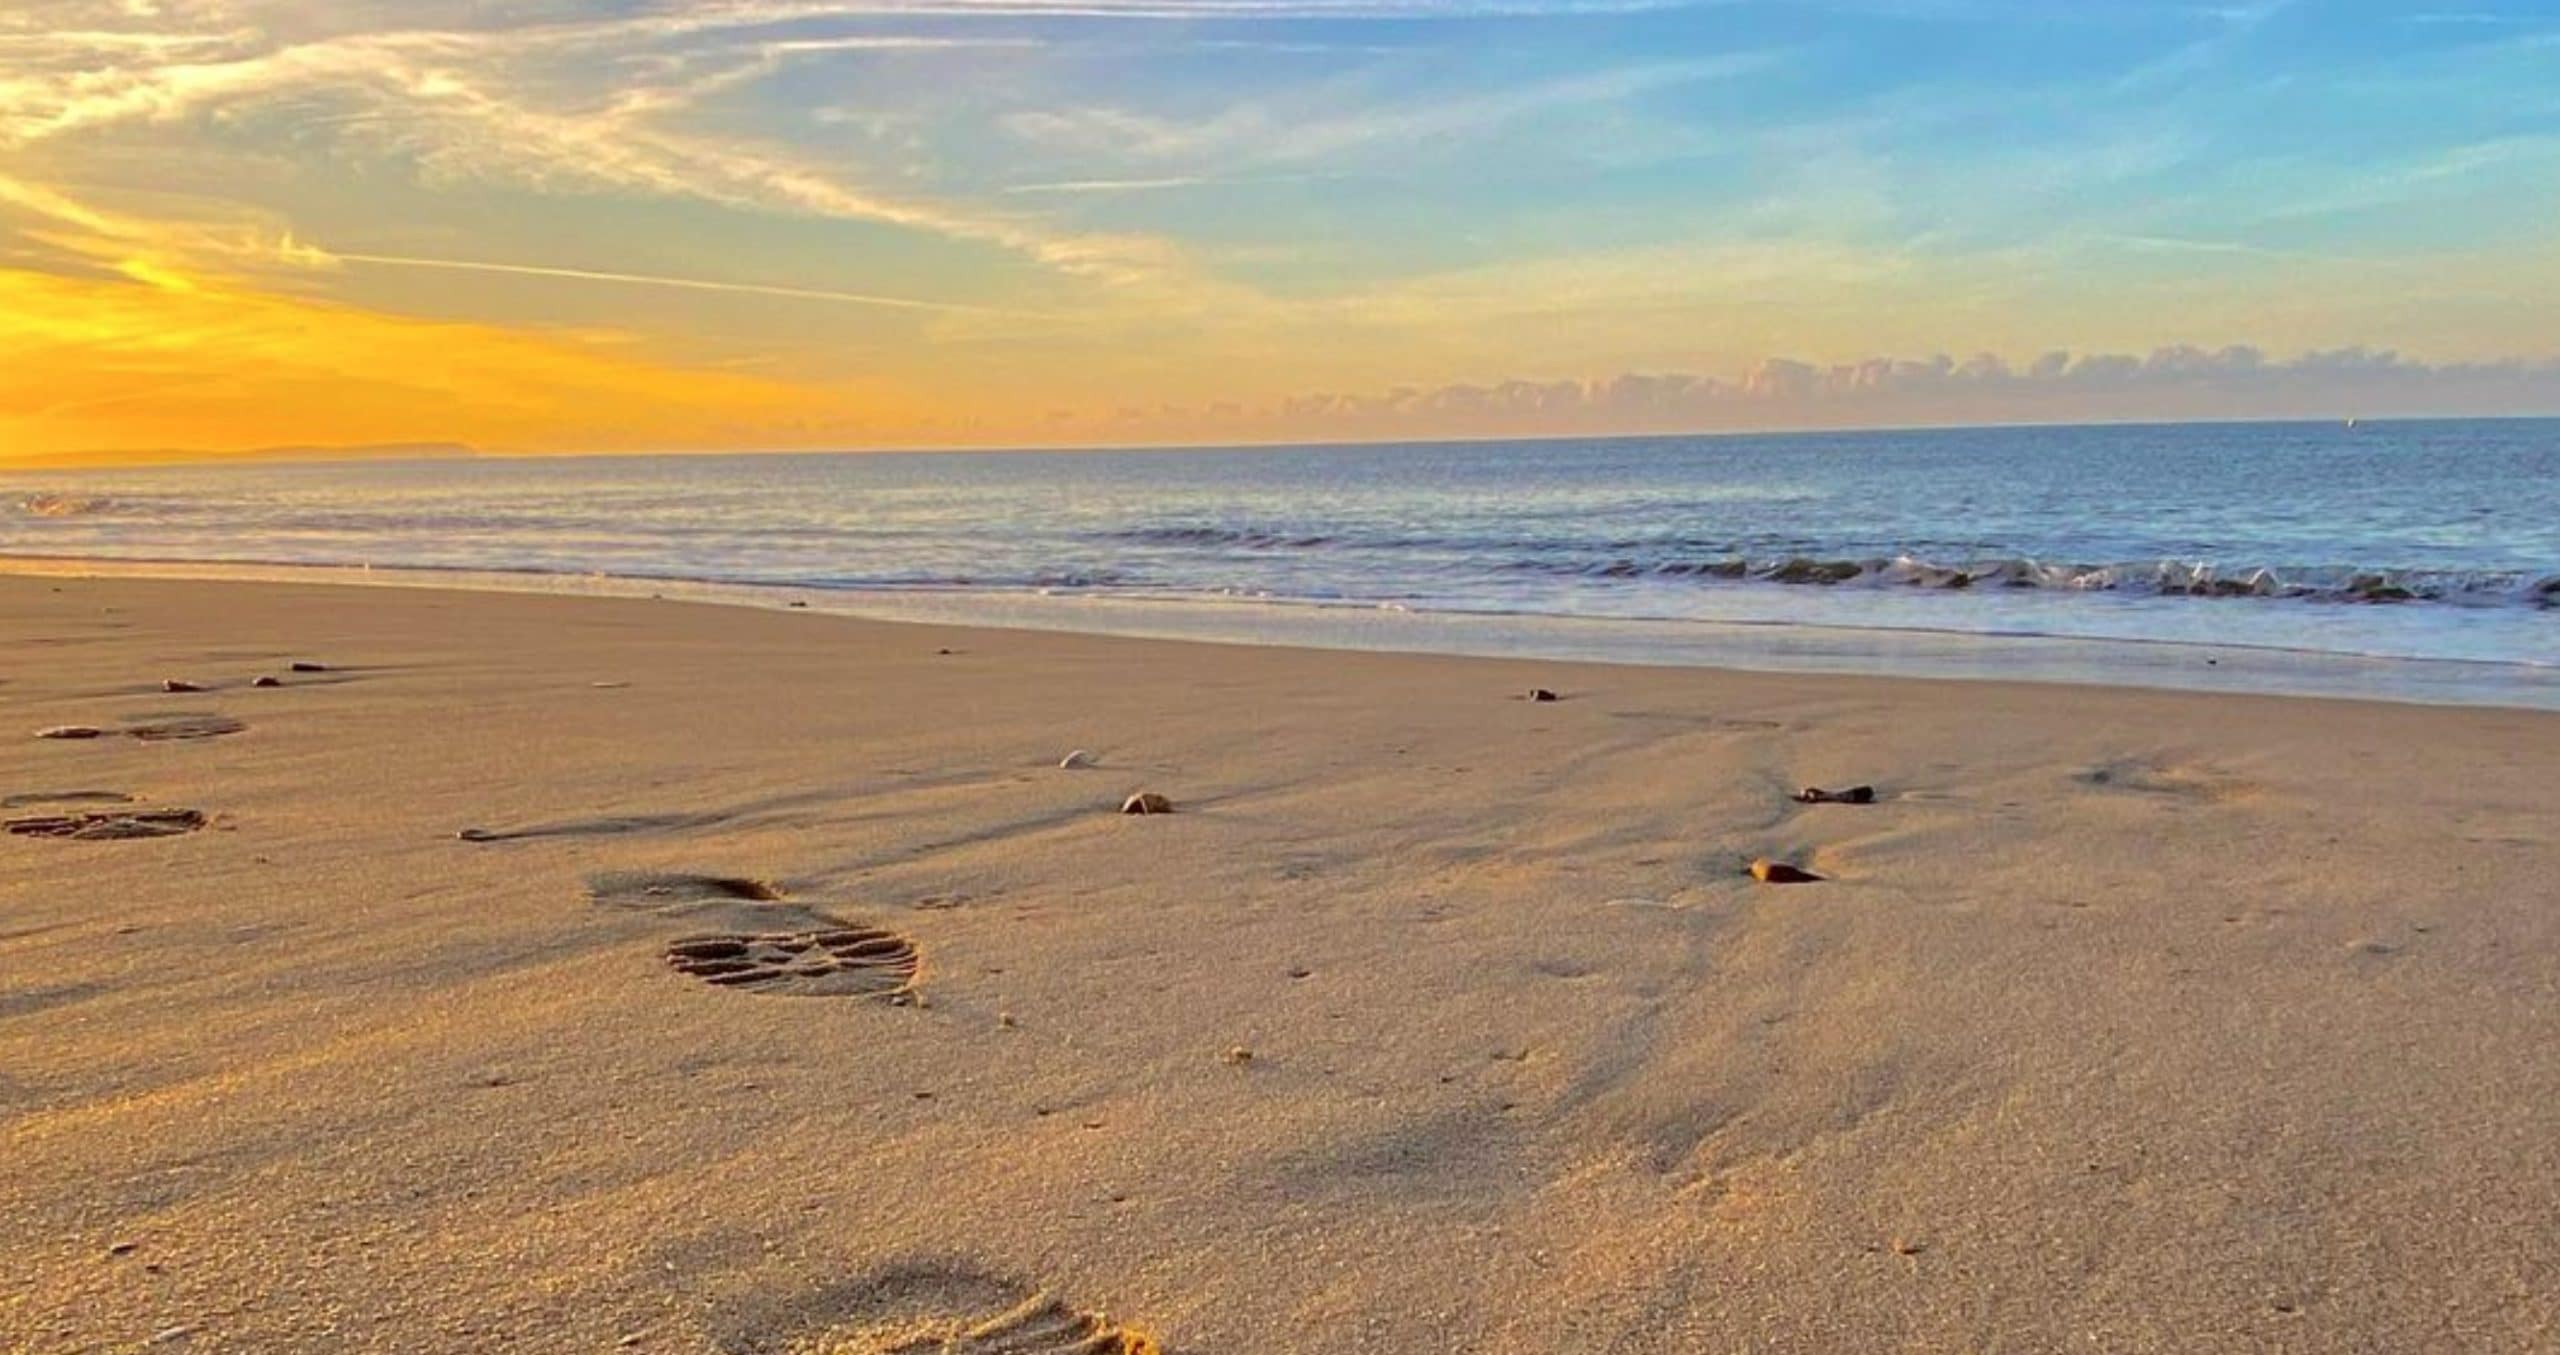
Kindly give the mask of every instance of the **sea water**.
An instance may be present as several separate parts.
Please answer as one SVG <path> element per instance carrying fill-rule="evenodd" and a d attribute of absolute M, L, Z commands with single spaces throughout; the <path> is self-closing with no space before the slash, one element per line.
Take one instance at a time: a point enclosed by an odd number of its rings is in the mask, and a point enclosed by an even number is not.
<path fill-rule="evenodd" d="M 2560 419 L 2065 427 L 1198 450 L 443 460 L 24 471 L 0 475 L 0 555 L 468 572 L 508 580 L 680 584 L 932 619 L 1312 643 L 1794 667 L 2043 677 L 2036 655 L 2070 654 L 2075 676 L 2145 682 L 2244 653 L 2305 656 L 2292 668 L 2367 673 L 2342 690 L 2388 694 L 2446 663 L 2520 704 L 2551 704 L 2560 669 Z"/>

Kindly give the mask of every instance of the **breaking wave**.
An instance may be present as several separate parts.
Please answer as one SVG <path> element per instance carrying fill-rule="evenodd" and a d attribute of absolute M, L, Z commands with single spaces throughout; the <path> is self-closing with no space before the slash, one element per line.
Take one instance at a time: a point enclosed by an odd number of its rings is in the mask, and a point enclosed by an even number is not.
<path fill-rule="evenodd" d="M 1647 562 L 1624 558 L 1598 563 L 1521 561 L 1517 568 L 1600 577 L 1698 578 L 1831 587 L 1865 586 L 1934 589 L 2038 589 L 2217 599 L 2254 598 L 2381 604 L 2433 602 L 2475 606 L 2518 605 L 2560 608 L 2560 574 L 2545 576 L 2495 571 L 2441 571 L 2338 568 L 2223 567 L 2210 563 L 2164 561 L 2094 564 L 2052 563 L 2023 558 L 1937 563 L 1903 554 L 1888 558 L 1823 558 L 1799 555 L 1758 561 L 1738 556 L 1712 560 Z"/>
<path fill-rule="evenodd" d="M 1488 538 L 1379 536 L 1315 533 L 1251 527 L 1173 525 L 1140 527 L 1106 534 L 1109 541 L 1146 546 L 1255 553 L 1342 550 L 1390 552 L 1418 549 L 1474 557 L 1469 561 L 1509 573 L 1600 579 L 1642 579 L 1937 590 L 2012 589 L 2215 599 L 2284 599 L 2371 604 L 2438 603 L 2471 606 L 2517 605 L 2560 609 L 2560 574 L 2325 566 L 2231 565 L 2175 560 L 2067 564 L 2017 556 L 1932 560 L 1910 550 L 1887 555 L 1755 554 L 1736 543 L 1693 541 L 1620 542 L 1604 557 L 1583 546 Z"/>
<path fill-rule="evenodd" d="M 117 506 L 113 499 L 101 496 L 38 492 L 23 496 L 19 502 L 20 510 L 28 516 L 43 518 L 65 518 L 93 515 L 110 511 Z"/>

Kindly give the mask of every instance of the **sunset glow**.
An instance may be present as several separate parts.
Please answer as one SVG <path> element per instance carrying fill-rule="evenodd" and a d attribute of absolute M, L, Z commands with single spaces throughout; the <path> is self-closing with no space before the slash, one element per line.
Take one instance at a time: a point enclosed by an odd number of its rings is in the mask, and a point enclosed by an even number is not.
<path fill-rule="evenodd" d="M 2494 0 L 2445 14 L 2357 2 L 2031 7 L 1985 0 L 1689 4 L 1618 0 L 714 0 L 32 0 L 0 19 L 0 455 L 434 440 L 533 451 L 1276 441 L 1864 424 L 2559 410 L 2560 24 L 2543 5 Z"/>

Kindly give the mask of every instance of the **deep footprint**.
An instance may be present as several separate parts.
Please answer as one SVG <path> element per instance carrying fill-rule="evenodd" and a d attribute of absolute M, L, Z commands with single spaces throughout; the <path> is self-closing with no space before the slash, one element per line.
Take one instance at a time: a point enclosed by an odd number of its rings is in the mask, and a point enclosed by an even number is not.
<path fill-rule="evenodd" d="M 645 911 L 678 910 L 704 904 L 736 902 L 780 902 L 786 897 L 779 889 L 763 881 L 742 877 L 725 877 L 676 873 L 615 871 L 590 875 L 586 881 L 591 899 L 600 906 Z"/>
<path fill-rule="evenodd" d="M 91 811 L 59 815 L 26 816 L 0 822 L 0 827 L 10 835 L 76 841 L 110 841 L 170 837 L 195 832 L 208 825 L 206 815 L 193 809 L 167 809 L 163 810 Z"/>
<path fill-rule="evenodd" d="M 790 996 L 904 996 L 917 975 L 921 960 L 912 942 L 892 932 L 856 926 L 836 926 L 804 932 L 746 933 L 703 935 L 681 939 L 668 945 L 664 960 L 675 970 L 720 987 Z"/>

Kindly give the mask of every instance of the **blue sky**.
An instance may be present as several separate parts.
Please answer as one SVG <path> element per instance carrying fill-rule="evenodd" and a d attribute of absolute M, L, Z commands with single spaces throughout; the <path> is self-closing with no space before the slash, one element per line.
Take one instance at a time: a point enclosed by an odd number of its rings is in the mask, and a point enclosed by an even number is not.
<path fill-rule="evenodd" d="M 2560 6 L 2516 3 L 1648 3 L 1404 0 L 32 0 L 0 16 L 0 331 L 29 358 L 0 383 L 0 435 L 21 446 L 454 437 L 533 447 L 844 445 L 1422 435 L 1969 419 L 2170 417 L 2325 410 L 2380 392 L 2386 408 L 2506 411 L 2559 405 Z M 1680 399 L 1632 409 L 1607 393 L 1630 374 L 1679 382 Z"/>

